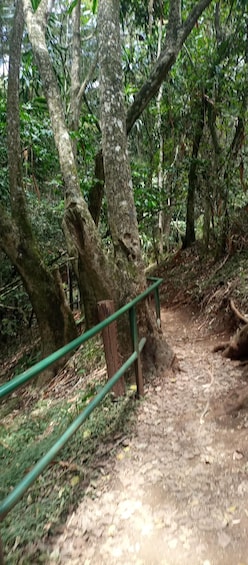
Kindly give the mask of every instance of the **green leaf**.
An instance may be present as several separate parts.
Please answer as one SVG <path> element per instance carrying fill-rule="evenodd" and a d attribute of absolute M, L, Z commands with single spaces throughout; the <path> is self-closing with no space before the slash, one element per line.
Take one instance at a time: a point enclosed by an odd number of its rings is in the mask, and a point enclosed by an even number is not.
<path fill-rule="evenodd" d="M 32 7 L 34 11 L 36 11 L 40 3 L 40 0 L 31 0 L 32 4 Z"/>
<path fill-rule="evenodd" d="M 93 3 L 92 8 L 93 14 L 95 14 L 97 9 L 98 0 L 93 0 Z"/>
<path fill-rule="evenodd" d="M 73 10 L 76 6 L 78 2 L 78 0 L 73 0 L 69 7 L 67 11 L 67 12 L 70 16 Z"/>

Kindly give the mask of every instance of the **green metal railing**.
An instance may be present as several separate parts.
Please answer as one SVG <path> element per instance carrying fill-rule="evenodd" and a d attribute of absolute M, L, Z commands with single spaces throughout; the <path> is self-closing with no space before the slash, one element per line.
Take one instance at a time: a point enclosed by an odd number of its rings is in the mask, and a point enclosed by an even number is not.
<path fill-rule="evenodd" d="M 134 351 L 126 361 L 114 375 L 105 385 L 83 411 L 78 416 L 44 456 L 42 457 L 3 501 L 0 505 L 0 522 L 4 519 L 8 513 L 17 503 L 28 489 L 64 446 L 102 400 L 133 363 L 138 363 L 140 358 L 140 354 L 146 342 L 145 336 L 138 342 L 138 332 L 135 306 L 150 294 L 154 292 L 155 300 L 156 318 L 160 326 L 160 305 L 158 288 L 163 279 L 150 278 L 151 284 L 144 292 L 93 328 L 58 350 L 9 382 L 0 387 L 0 398 L 3 398 L 28 381 L 36 376 L 62 357 L 66 355 L 77 347 L 90 339 L 125 313 L 129 311 L 130 323 L 130 327 Z"/>

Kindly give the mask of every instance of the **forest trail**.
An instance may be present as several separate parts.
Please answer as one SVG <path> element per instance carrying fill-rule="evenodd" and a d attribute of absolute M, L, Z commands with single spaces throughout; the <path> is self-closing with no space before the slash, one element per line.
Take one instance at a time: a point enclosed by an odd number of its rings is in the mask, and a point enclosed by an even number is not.
<path fill-rule="evenodd" d="M 124 439 L 114 457 L 103 462 L 99 478 L 92 482 L 77 509 L 69 518 L 60 537 L 51 539 L 49 565 L 114 565 L 118 564 L 155 565 L 248 565 L 248 409 L 227 413 L 222 409 L 225 397 L 232 398 L 232 390 L 245 384 L 237 364 L 210 352 L 217 339 L 211 332 L 204 321 L 194 317 L 189 310 L 179 309 L 162 310 L 163 329 L 179 360 L 180 370 L 175 374 L 170 374 L 146 387 L 146 396 L 137 409 L 137 419 L 129 438 Z"/>

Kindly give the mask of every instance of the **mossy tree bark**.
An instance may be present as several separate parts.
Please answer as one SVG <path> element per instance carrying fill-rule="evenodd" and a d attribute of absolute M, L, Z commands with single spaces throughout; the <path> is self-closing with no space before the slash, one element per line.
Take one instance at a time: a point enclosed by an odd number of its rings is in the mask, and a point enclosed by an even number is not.
<path fill-rule="evenodd" d="M 105 177 L 105 190 L 107 201 L 109 227 L 114 248 L 115 262 L 117 269 L 117 297 L 119 306 L 124 304 L 143 291 L 146 286 L 145 272 L 144 265 L 142 260 L 136 212 L 134 200 L 131 174 L 127 144 L 126 115 L 124 102 L 119 13 L 119 2 L 115 0 L 100 0 L 98 11 L 99 61 L 100 73 L 100 99 L 101 113 L 102 147 Z M 146 348 L 146 360 L 151 361 L 158 366 L 161 362 L 161 353 L 163 352 L 164 367 L 168 367 L 174 357 L 170 348 L 157 329 L 147 303 L 141 303 L 138 314 L 139 335 L 149 335 Z M 122 354 L 128 349 L 127 337 L 122 344 Z M 125 327 L 121 330 L 125 335 Z"/>
<path fill-rule="evenodd" d="M 124 304 L 137 293 L 137 288 L 142 291 L 145 287 L 144 268 L 142 263 L 137 220 L 127 146 L 126 119 L 124 103 L 121 58 L 120 34 L 119 29 L 119 3 L 114 0 L 103 0 L 99 2 L 98 15 L 98 27 L 99 49 L 101 123 L 102 133 L 102 146 L 105 177 L 105 190 L 107 203 L 109 227 L 114 249 L 115 263 L 117 268 L 119 303 Z"/>
<path fill-rule="evenodd" d="M 24 22 L 23 18 L 22 1 L 17 1 L 10 44 L 10 53 L 7 108 L 8 134 L 8 155 L 11 216 L 2 207 L 1 212 L 0 235 L 0 245 L 20 274 L 23 284 L 28 294 L 38 322 L 42 343 L 42 355 L 47 355 L 77 336 L 76 327 L 72 314 L 66 301 L 63 289 L 58 273 L 52 274 L 47 268 L 44 263 L 33 234 L 26 207 L 26 203 L 22 180 L 22 169 L 20 139 L 19 108 L 19 76 L 21 49 Z"/>

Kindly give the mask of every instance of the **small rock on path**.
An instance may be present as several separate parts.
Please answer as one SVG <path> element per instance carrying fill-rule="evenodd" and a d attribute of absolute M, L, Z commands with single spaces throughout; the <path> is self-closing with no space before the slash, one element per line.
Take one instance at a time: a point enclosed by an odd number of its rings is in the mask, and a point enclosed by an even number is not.
<path fill-rule="evenodd" d="M 241 377 L 235 365 L 218 354 L 210 353 L 214 342 L 206 329 L 186 311 L 170 309 L 162 312 L 163 329 L 179 360 L 180 370 L 177 374 L 165 375 L 163 379 L 147 386 L 145 400 L 138 406 L 136 423 L 129 441 L 121 448 L 104 473 L 94 483 L 74 513 L 69 516 L 62 535 L 53 541 L 49 561 L 49 565 L 132 565 L 248 565 L 248 411 L 216 417 L 213 409 L 239 382 Z"/>

